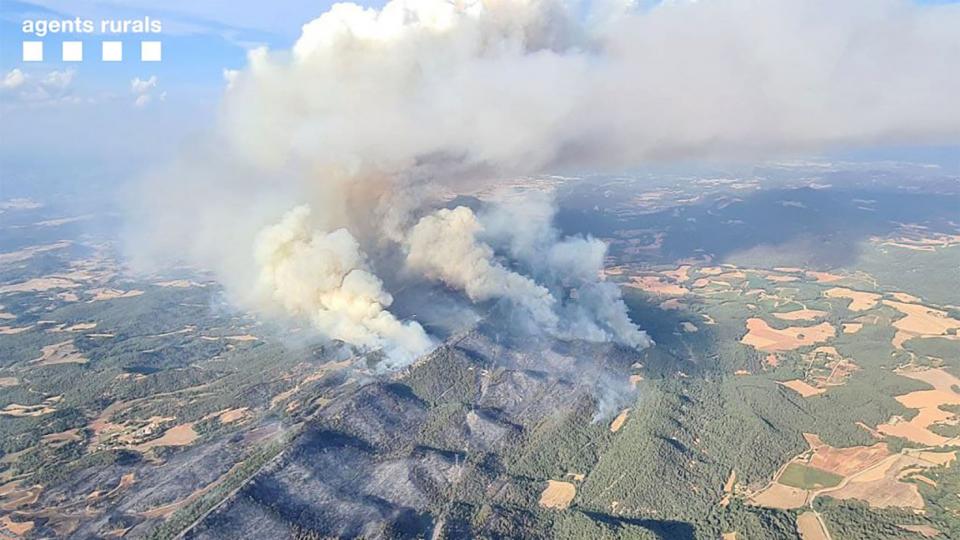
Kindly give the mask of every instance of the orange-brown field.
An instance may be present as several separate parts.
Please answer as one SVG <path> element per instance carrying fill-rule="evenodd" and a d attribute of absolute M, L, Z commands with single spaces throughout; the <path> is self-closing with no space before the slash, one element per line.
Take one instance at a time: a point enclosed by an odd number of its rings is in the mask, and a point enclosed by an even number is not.
<path fill-rule="evenodd" d="M 843 333 L 848 334 L 854 334 L 860 331 L 863 327 L 863 323 L 843 323 L 842 329 Z"/>
<path fill-rule="evenodd" d="M 871 507 L 878 508 L 892 507 L 922 509 L 925 504 L 916 483 L 906 481 L 918 475 L 923 469 L 933 467 L 936 463 L 906 453 L 889 456 L 879 463 L 859 474 L 849 477 L 846 483 L 834 490 L 828 490 L 828 496 L 839 499 L 855 499 L 867 502 Z"/>
<path fill-rule="evenodd" d="M 934 389 L 917 391 L 895 397 L 898 401 L 906 407 L 919 410 L 918 414 L 908 421 L 898 417 L 885 424 L 878 425 L 876 430 L 886 435 L 901 437 L 911 441 L 930 446 L 944 446 L 954 441 L 929 430 L 934 424 L 955 420 L 956 414 L 941 409 L 940 405 L 960 405 L 960 394 L 954 389 L 960 387 L 960 379 L 942 369 L 909 369 L 896 372 L 902 376 L 922 381 L 931 385 Z"/>
<path fill-rule="evenodd" d="M 770 327 L 763 319 L 755 318 L 749 318 L 746 323 L 748 333 L 741 339 L 742 343 L 749 345 L 761 351 L 771 352 L 792 350 L 825 341 L 836 334 L 833 326 L 826 322 L 817 325 L 806 327 L 790 327 L 780 330 Z"/>
<path fill-rule="evenodd" d="M 822 393 L 826 391 L 821 388 L 814 387 L 803 381 L 798 379 L 794 379 L 777 383 L 791 389 L 798 393 L 804 397 L 811 397 Z"/>
<path fill-rule="evenodd" d="M 630 409 L 628 408 L 622 410 L 618 415 L 611 423 L 609 428 L 611 432 L 615 433 L 621 429 L 625 423 L 628 417 Z"/>
<path fill-rule="evenodd" d="M 960 330 L 960 321 L 950 317 L 944 311 L 917 304 L 884 300 L 883 304 L 894 308 L 905 316 L 894 321 L 893 325 L 897 331 L 892 342 L 896 348 L 902 348 L 903 342 L 916 337 L 925 337 L 948 336 L 950 331 Z"/>
<path fill-rule="evenodd" d="M 885 459 L 890 453 L 886 443 L 878 443 L 871 446 L 862 446 L 843 448 L 835 448 L 828 445 L 821 445 L 816 448 L 808 463 L 811 466 L 843 476 L 848 476 L 865 469 Z"/>
<path fill-rule="evenodd" d="M 848 309 L 852 311 L 863 311 L 874 308 L 882 296 L 878 294 L 854 290 L 841 287 L 835 287 L 824 291 L 823 295 L 829 298 L 851 299 Z"/>

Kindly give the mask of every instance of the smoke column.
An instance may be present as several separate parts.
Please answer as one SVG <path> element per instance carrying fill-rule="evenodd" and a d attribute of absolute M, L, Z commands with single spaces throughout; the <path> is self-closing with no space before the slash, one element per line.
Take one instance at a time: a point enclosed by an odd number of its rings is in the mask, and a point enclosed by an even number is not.
<path fill-rule="evenodd" d="M 402 276 L 442 283 L 475 302 L 508 301 L 555 336 L 647 346 L 650 340 L 629 319 L 618 289 L 599 278 L 605 246 L 594 238 L 563 238 L 551 227 L 552 203 L 539 201 L 477 215 L 467 208 L 444 209 L 441 194 L 505 177 L 578 167 L 614 170 L 655 160 L 713 157 L 735 158 L 815 151 L 826 147 L 910 143 L 956 143 L 960 137 L 960 37 L 960 5 L 920 5 L 904 0 L 717 0 L 665 2 L 647 10 L 611 0 L 584 5 L 556 0 L 393 0 L 378 10 L 343 2 L 307 24 L 291 51 L 253 50 L 244 70 L 230 73 L 220 120 L 209 139 L 166 169 L 152 175 L 133 205 L 139 224 L 130 234 L 132 254 L 140 260 L 179 258 L 214 271 L 238 304 L 260 312 L 310 320 L 319 333 L 366 350 L 383 349 L 392 367 L 405 365 L 431 346 L 431 339 L 416 322 L 401 320 L 389 311 L 393 299 L 384 284 Z"/>

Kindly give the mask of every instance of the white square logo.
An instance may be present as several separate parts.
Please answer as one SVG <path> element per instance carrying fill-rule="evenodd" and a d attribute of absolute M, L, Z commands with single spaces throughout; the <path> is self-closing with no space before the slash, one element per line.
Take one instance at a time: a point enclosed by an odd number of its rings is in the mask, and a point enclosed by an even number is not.
<path fill-rule="evenodd" d="M 22 44 L 22 60 L 25 62 L 39 62 L 43 61 L 43 42 L 39 41 L 24 41 Z"/>
<path fill-rule="evenodd" d="M 77 41 L 64 41 L 62 44 L 62 60 L 65 62 L 81 62 L 83 59 L 83 42 Z"/>
<path fill-rule="evenodd" d="M 102 44 L 102 61 L 109 62 L 118 62 L 122 61 L 122 56 L 123 44 L 119 41 L 104 41 Z"/>
<path fill-rule="evenodd" d="M 143 41 L 141 44 L 141 61 L 146 62 L 157 62 L 161 61 L 162 53 L 162 43 L 159 41 Z"/>

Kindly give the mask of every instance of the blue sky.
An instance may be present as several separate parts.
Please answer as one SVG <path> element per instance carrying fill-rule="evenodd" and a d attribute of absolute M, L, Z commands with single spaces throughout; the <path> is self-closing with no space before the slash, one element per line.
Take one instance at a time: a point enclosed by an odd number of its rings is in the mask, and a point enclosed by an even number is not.
<path fill-rule="evenodd" d="M 247 50 L 264 44 L 272 49 L 288 49 L 295 41 L 303 24 L 325 12 L 333 2 L 329 0 L 285 0 L 273 2 L 230 0 L 3 0 L 0 4 L 0 84 L 12 70 L 19 70 L 26 79 L 15 91 L 0 86 L 0 185 L 16 180 L 17 171 L 76 162 L 108 163 L 124 172 L 142 168 L 146 162 L 166 160 L 212 123 L 224 85 L 223 70 L 243 68 Z M 163 33 L 146 37 L 163 42 L 163 62 L 141 63 L 138 52 L 139 35 L 124 35 L 125 57 L 121 63 L 104 63 L 99 60 L 101 34 L 51 34 L 44 38 L 25 36 L 20 29 L 23 19 L 69 19 L 79 17 L 97 22 L 103 19 L 139 19 L 148 16 L 163 22 Z M 61 40 L 83 40 L 86 58 L 83 63 L 65 64 L 59 60 Z M 21 62 L 21 42 L 25 39 L 45 41 L 46 59 L 41 63 Z M 384 2 L 367 0 L 356 3 L 377 6 Z M 921 3 L 947 3 L 942 0 L 917 0 Z M 921 155 L 941 155 L 936 149 Z"/>
<path fill-rule="evenodd" d="M 74 162 L 111 163 L 121 170 L 132 170 L 151 160 L 164 160 L 209 123 L 225 84 L 223 70 L 243 68 L 248 49 L 264 45 L 274 49 L 288 49 L 298 37 L 302 25 L 327 10 L 333 2 L 326 0 L 286 0 L 276 3 L 217 0 L 115 0 L 3 0 L 0 4 L 0 160 L 0 181 L 9 185 L 21 170 Z M 141 19 L 146 16 L 163 22 L 161 35 L 117 35 L 57 33 L 40 38 L 22 33 L 23 20 L 65 20 L 77 17 L 93 20 L 95 25 L 106 19 Z M 139 60 L 139 40 L 152 38 L 163 42 L 163 61 L 145 64 Z M 104 39 L 124 41 L 124 60 L 118 63 L 100 62 L 100 42 Z M 60 42 L 67 40 L 84 42 L 84 62 L 64 64 L 60 59 Z M 25 64 L 21 57 L 21 42 L 25 40 L 44 41 L 45 61 Z M 133 79 L 143 80 L 149 99 L 143 106 L 136 106 L 140 93 L 134 90 Z M 16 69 L 26 80 L 13 89 L 19 75 L 10 79 L 8 87 L 2 86 L 4 78 Z"/>

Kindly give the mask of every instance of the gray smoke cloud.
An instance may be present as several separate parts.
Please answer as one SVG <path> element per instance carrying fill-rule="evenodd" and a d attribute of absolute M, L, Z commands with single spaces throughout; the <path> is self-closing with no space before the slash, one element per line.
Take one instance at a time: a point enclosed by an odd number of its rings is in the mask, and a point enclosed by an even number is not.
<path fill-rule="evenodd" d="M 715 0 L 665 3 L 648 10 L 613 1 L 592 3 L 587 11 L 561 0 L 393 0 L 380 9 L 338 3 L 307 25 L 291 51 L 254 50 L 245 69 L 231 75 L 219 122 L 208 140 L 148 180 L 132 205 L 138 221 L 130 236 L 131 253 L 139 260 L 179 258 L 215 271 L 235 301 L 244 308 L 310 320 L 321 334 L 367 349 L 384 349 L 392 366 L 405 365 L 432 345 L 421 326 L 391 314 L 392 296 L 385 283 L 402 274 L 441 282 L 475 301 L 502 299 L 527 312 L 552 335 L 646 346 L 650 340 L 630 322 L 618 289 L 599 278 L 605 247 L 596 238 L 563 238 L 551 225 L 552 203 L 537 200 L 488 209 L 478 216 L 466 208 L 432 211 L 458 190 L 502 178 L 573 166 L 615 169 L 657 159 L 722 156 L 735 157 L 877 143 L 952 143 L 960 139 L 960 71 L 960 6 L 923 6 L 900 0 Z M 377 261 L 404 260 L 402 269 Z"/>

